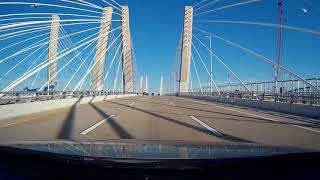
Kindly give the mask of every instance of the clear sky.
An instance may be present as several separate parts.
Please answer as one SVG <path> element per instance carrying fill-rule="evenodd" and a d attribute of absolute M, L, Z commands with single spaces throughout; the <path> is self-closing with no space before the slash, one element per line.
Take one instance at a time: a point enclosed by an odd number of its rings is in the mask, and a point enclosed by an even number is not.
<path fill-rule="evenodd" d="M 166 75 L 172 70 L 172 66 L 182 27 L 184 8 L 187 5 L 193 5 L 200 1 L 176 0 L 143 0 L 133 1 L 127 0 L 131 11 L 132 29 L 140 72 L 150 76 L 153 89 L 158 89 L 159 79 L 161 74 Z M 306 33 L 289 30 L 284 30 L 283 65 L 293 70 L 302 76 L 308 78 L 320 75 L 320 55 L 319 51 L 320 37 L 315 35 Z M 195 27 L 205 30 L 240 44 L 265 56 L 271 59 L 276 59 L 277 28 L 264 27 L 251 25 L 209 24 L 194 23 Z M 244 81 L 251 81 L 272 80 L 273 71 L 271 66 L 259 60 L 253 56 L 229 45 L 219 40 L 213 39 L 213 49 L 222 60 Z M 277 0 L 268 0 L 263 2 L 254 3 L 222 10 L 202 15 L 196 16 L 194 20 L 227 20 L 250 21 L 273 23 L 277 23 Z M 316 0 L 291 0 L 284 3 L 284 11 L 285 25 L 299 26 L 320 31 L 320 2 Z M 216 81 L 220 84 L 226 83 L 228 71 L 219 63 L 215 61 L 213 69 Z M 244 1 L 237 0 L 223 0 L 207 7 L 197 11 L 201 12 Z M 206 81 L 207 77 L 204 69 L 193 49 L 196 64 L 202 81 Z M 209 55 L 194 38 L 193 41 L 208 65 Z M 195 35 L 208 45 L 209 43 L 204 34 L 194 31 Z M 196 81 L 194 70 L 192 71 L 194 85 Z M 209 3 L 214 0 L 208 0 Z M 235 79 L 231 80 L 236 83 Z M 284 73 L 284 78 L 287 77 Z"/>
<path fill-rule="evenodd" d="M 196 0 L 117 0 L 118 3 L 128 5 L 130 9 L 131 30 L 136 57 L 139 75 L 147 75 L 149 79 L 150 90 L 158 92 L 160 76 L 164 74 L 166 82 L 173 65 L 179 39 L 182 31 L 184 7 L 188 5 L 193 5 L 200 1 Z M 305 78 L 316 77 L 320 77 L 320 50 L 319 52 L 320 36 L 298 31 L 284 30 L 283 65 L 287 67 Z M 194 26 L 240 44 L 269 58 L 275 60 L 276 56 L 277 28 L 249 25 L 214 23 L 203 23 L 195 22 Z M 244 81 L 253 81 L 272 80 L 273 71 L 271 66 L 263 62 L 251 55 L 229 45 L 218 39 L 213 39 L 213 48 L 215 53 Z M 250 21 L 270 23 L 277 23 L 277 0 L 266 0 L 264 1 L 230 8 L 217 11 L 203 15 L 196 16 L 194 20 L 219 20 Z M 320 2 L 317 0 L 287 0 L 284 4 L 284 11 L 285 25 L 297 26 L 320 31 Z M 218 84 L 225 84 L 227 81 L 228 71 L 218 62 L 214 60 L 214 78 Z M 196 12 L 202 12 L 232 4 L 245 1 L 246 0 L 222 0 Z M 208 78 L 204 69 L 199 59 L 193 51 L 197 67 L 202 81 L 206 82 Z M 1 9 L 0 14 L 27 12 L 31 10 L 25 9 L 20 9 L 21 6 L 9 6 L 14 8 Z M 209 65 L 209 54 L 194 38 L 193 42 L 199 50 L 206 64 Z M 208 40 L 204 34 L 194 30 L 194 35 L 208 45 Z M 50 11 L 55 12 L 55 8 L 38 7 L 37 11 L 47 12 Z M 91 2 L 101 6 L 106 5 L 99 0 L 91 0 Z M 29 0 L 29 2 L 58 2 L 56 1 L 51 1 Z M 196 82 L 194 70 L 192 70 L 193 81 Z M 0 64 L 0 70 L 7 68 Z M 65 11 L 57 10 L 65 13 L 73 11 Z M 214 0 L 208 0 L 204 5 L 208 3 Z M 233 77 L 231 81 L 237 83 Z M 115 15 L 114 19 L 119 18 Z M 2 59 L 4 54 L 0 55 Z M 283 74 L 284 78 L 288 76 Z"/>
<path fill-rule="evenodd" d="M 305 33 L 289 30 L 284 30 L 283 51 L 283 65 L 305 77 L 319 76 L 319 54 L 315 45 L 319 43 L 319 37 Z M 271 28 L 246 25 L 211 24 L 207 26 L 204 23 L 202 29 L 208 29 L 218 35 L 238 43 L 271 59 L 276 59 L 277 35 L 278 32 L 276 28 Z M 272 70 L 270 65 L 261 62 L 256 58 L 235 48 L 228 45 L 216 39 L 215 50 L 222 58 L 243 80 L 256 81 L 272 79 Z M 277 6 L 275 1 L 266 1 L 264 2 L 245 6 L 227 10 L 223 10 L 211 15 L 211 17 L 199 17 L 199 19 L 216 19 L 241 20 L 261 22 L 277 23 Z M 284 11 L 285 25 L 298 26 L 312 29 L 319 30 L 319 21 L 317 21 L 319 13 L 314 12 L 317 10 L 311 8 L 301 1 L 292 1 L 285 3 Z M 222 68 L 217 68 L 217 75 L 223 75 Z M 313 1 L 317 3 L 312 3 L 313 7 L 319 7 L 319 2 Z M 305 8 L 309 11 L 306 13 L 301 10 Z M 221 76 L 216 79 L 224 79 Z"/>

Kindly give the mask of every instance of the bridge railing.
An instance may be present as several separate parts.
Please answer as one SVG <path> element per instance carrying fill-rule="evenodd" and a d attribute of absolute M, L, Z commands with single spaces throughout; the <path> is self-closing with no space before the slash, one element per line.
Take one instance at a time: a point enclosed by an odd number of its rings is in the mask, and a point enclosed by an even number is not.
<path fill-rule="evenodd" d="M 180 93 L 170 94 L 168 95 L 173 95 L 180 96 L 178 95 L 199 96 L 208 96 L 224 98 L 237 99 L 243 99 L 259 101 L 278 102 L 296 104 L 306 104 L 318 106 L 320 105 L 320 93 L 308 92 L 297 92 L 291 93 L 293 92 L 279 93 L 274 93 L 254 92 L 255 93 L 250 92 L 244 93 L 246 92 L 219 92 L 221 93 L 215 92 L 189 92 L 187 93 Z"/>
<path fill-rule="evenodd" d="M 278 81 L 277 84 L 278 84 L 277 91 L 279 93 L 283 93 L 288 92 L 292 93 L 307 92 L 315 92 L 308 86 L 307 86 L 300 81 L 298 80 L 284 80 L 282 81 Z M 259 93 L 274 93 L 275 91 L 275 82 L 273 81 L 267 81 L 263 82 L 257 82 L 247 83 L 243 84 L 252 92 Z M 218 85 L 217 88 L 222 92 L 231 92 L 238 91 L 243 92 L 247 91 L 243 86 L 242 84 L 227 84 L 223 85 Z M 311 78 L 307 79 L 304 79 L 314 86 L 318 88 L 320 88 L 320 78 Z M 211 89 L 209 85 L 205 86 L 203 86 L 202 89 L 204 91 L 210 92 L 210 88 Z M 191 89 L 188 91 L 200 91 L 200 89 L 195 89 L 191 90 Z"/>
<path fill-rule="evenodd" d="M 124 92 L 102 91 L 78 91 L 74 92 L 70 91 L 53 91 L 49 92 L 43 91 L 42 92 L 38 91 L 33 92 L 21 91 L 17 91 L 15 92 L 0 92 L 0 105 L 14 104 L 19 103 L 24 103 L 40 101 L 44 101 L 60 99 L 74 98 L 87 97 L 104 96 L 119 95 L 136 94 L 140 94 L 136 92 L 130 92 L 124 93 Z"/>

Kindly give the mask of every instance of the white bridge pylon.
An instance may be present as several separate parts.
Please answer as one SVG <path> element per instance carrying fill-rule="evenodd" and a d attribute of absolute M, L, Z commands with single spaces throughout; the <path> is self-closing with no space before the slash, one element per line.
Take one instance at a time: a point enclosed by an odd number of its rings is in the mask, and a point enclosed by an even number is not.
<path fill-rule="evenodd" d="M 264 26 L 271 27 L 280 27 L 275 24 L 254 22 L 238 21 L 222 21 L 200 20 L 194 20 L 194 17 L 200 15 L 209 13 L 215 11 L 251 3 L 257 2 L 259 1 L 249 1 L 245 3 L 238 3 L 231 6 L 227 6 L 220 8 L 214 9 L 210 11 L 198 12 L 198 10 L 213 4 L 218 1 L 214 1 L 202 6 L 194 9 L 195 6 L 186 6 L 184 13 L 184 20 L 182 38 L 182 42 L 179 42 L 179 48 L 181 45 L 181 51 L 178 47 L 181 57 L 176 59 L 180 62 L 180 76 L 178 80 L 179 85 L 175 92 L 184 93 L 193 92 L 190 65 L 191 67 L 191 60 L 194 67 L 198 82 L 201 93 L 203 89 L 197 68 L 194 62 L 194 57 L 192 51 L 192 47 L 195 53 L 201 61 L 204 68 L 209 77 L 211 86 L 211 93 L 212 91 L 212 85 L 214 85 L 216 91 L 219 95 L 221 90 L 215 82 L 213 78 L 212 71 L 213 70 L 209 71 L 206 64 L 204 60 L 200 54 L 195 42 L 205 50 L 207 52 L 209 52 L 211 57 L 214 57 L 215 60 L 223 65 L 230 74 L 241 84 L 241 88 L 243 87 L 244 91 L 250 93 L 254 93 L 250 89 L 230 67 L 212 50 L 211 45 L 209 46 L 202 42 L 201 38 L 197 37 L 197 32 L 206 37 L 214 38 L 239 49 L 254 56 L 258 60 L 264 62 L 277 68 L 278 70 L 283 72 L 302 83 L 313 91 L 319 93 L 320 91 L 319 87 L 309 82 L 299 75 L 291 70 L 277 63 L 273 60 L 266 57 L 243 46 L 232 41 L 228 40 L 216 35 L 211 32 L 201 29 L 197 28 L 197 23 L 215 23 L 213 22 L 221 23 L 244 24 Z M 299 27 L 288 26 L 280 25 L 281 29 L 282 28 L 314 34 L 319 34 L 319 32 Z M 196 5 L 197 6 L 205 2 L 206 1 L 202 1 Z M 178 74 L 177 69 L 173 70 Z M 212 68 L 212 58 L 211 60 L 211 70 Z M 175 77 L 172 81 L 176 82 Z M 195 41 L 193 43 L 193 38 Z"/>
<path fill-rule="evenodd" d="M 58 52 L 58 41 L 59 33 L 60 21 L 59 23 L 60 18 L 57 14 L 53 14 L 52 17 L 51 31 L 50 35 L 49 52 L 48 61 L 50 62 L 55 59 L 57 58 Z M 57 62 L 52 62 L 54 63 L 50 63 L 48 67 L 48 75 L 49 85 L 53 85 L 58 83 L 57 78 Z M 56 77 L 52 79 L 51 77 Z M 51 82 L 50 80 L 51 78 Z"/>
<path fill-rule="evenodd" d="M 101 91 L 103 87 L 105 60 L 106 53 L 102 51 L 105 51 L 108 45 L 108 39 L 109 33 L 111 26 L 112 15 L 113 9 L 112 7 L 108 7 L 106 8 L 105 8 L 101 22 L 101 26 L 100 33 L 98 38 L 97 49 L 96 54 L 94 59 L 94 63 L 96 63 L 92 71 L 92 80 L 91 91 Z"/>
<path fill-rule="evenodd" d="M 184 21 L 183 34 L 182 46 L 181 59 L 180 75 L 179 88 L 179 93 L 188 92 L 189 88 L 190 74 L 191 51 L 192 45 L 192 34 L 193 14 L 193 7 L 189 6 L 188 5 L 185 9 Z"/>
<path fill-rule="evenodd" d="M 106 81 L 110 71 L 105 72 L 107 63 L 106 60 L 110 51 L 111 47 L 115 45 L 119 38 L 120 45 L 117 51 L 113 57 L 112 63 L 110 64 L 109 71 L 116 60 L 118 50 L 121 50 L 121 56 L 118 64 L 122 66 L 122 74 L 118 74 L 123 76 L 121 84 L 123 85 L 122 92 L 134 92 L 133 83 L 134 76 L 133 67 L 133 52 L 129 21 L 129 8 L 126 6 L 120 6 L 116 9 L 122 13 L 115 13 L 113 7 L 109 7 L 101 8 L 102 12 L 100 18 L 97 16 L 92 16 L 93 19 L 73 19 L 62 20 L 62 16 L 71 16 L 74 14 L 68 14 L 58 13 L 52 14 L 52 20 L 40 21 L 34 21 L 23 23 L 18 22 L 10 26 L 4 26 L 4 31 L 7 29 L 22 28 L 25 26 L 35 25 L 36 26 L 46 23 L 52 23 L 47 29 L 51 32 L 43 35 L 44 36 L 49 36 L 49 41 L 31 45 L 28 47 L 23 49 L 12 55 L 13 56 L 20 55 L 36 47 L 48 47 L 47 56 L 42 63 L 39 62 L 32 67 L 28 68 L 23 74 L 16 77 L 5 86 L 1 91 L 4 92 L 14 91 L 19 85 L 23 85 L 29 79 L 34 76 L 38 77 L 39 73 L 46 69 L 48 69 L 46 86 L 47 84 L 50 91 L 51 86 L 55 86 L 64 79 L 70 80 L 63 89 L 63 92 L 71 83 L 77 72 L 78 78 L 80 77 L 81 81 L 76 81 L 77 85 L 75 85 L 74 91 L 77 91 L 81 89 L 87 76 L 91 78 L 91 83 L 89 83 L 89 91 L 102 91 L 107 83 L 111 83 L 111 81 Z M 96 29 L 94 28 L 88 28 L 86 30 L 80 31 L 62 36 L 64 34 L 58 34 L 64 31 L 62 26 L 67 26 L 70 24 L 62 24 L 62 22 L 70 22 L 75 21 L 69 25 L 84 24 L 100 23 L 100 27 L 97 27 L 98 33 L 83 39 L 78 39 L 66 49 L 61 50 L 60 42 L 65 45 L 67 41 L 62 39 Z M 69 74 L 58 76 L 61 71 L 75 61 L 80 58 L 81 51 L 86 52 L 85 50 L 92 45 L 96 45 L 78 68 Z M 110 39 L 109 35 L 116 30 L 121 30 L 121 34 L 111 43 L 107 43 Z M 120 26 L 112 29 L 112 22 L 119 22 Z M 113 20 L 113 14 L 119 15 L 120 19 L 118 20 Z M 92 51 L 94 52 L 95 49 L 95 55 L 92 59 L 88 59 Z M 83 68 L 81 72 L 82 64 L 85 69 L 85 76 L 81 76 L 79 73 L 83 73 Z M 45 84 L 36 89 L 39 91 L 43 91 Z M 8 60 L 11 56 L 7 56 L 2 62 L 1 60 L 0 64 Z M 61 59 L 66 59 L 70 62 L 62 62 Z M 66 63 L 61 67 L 58 63 Z M 75 15 L 79 16 L 90 17 L 86 15 Z M 68 58 L 71 54 L 75 58 Z M 75 57 L 73 53 L 76 53 L 79 52 Z M 11 3 L 2 3 L 5 4 L 13 4 Z M 116 82 L 112 82 L 116 86 Z"/>
<path fill-rule="evenodd" d="M 129 9 L 127 6 L 123 6 L 122 9 L 122 37 L 123 41 L 122 50 L 122 56 L 123 80 L 123 85 L 124 89 L 123 90 L 124 92 L 128 92 L 133 91 L 133 73 L 132 52 L 131 35 L 130 28 L 129 13 Z"/>

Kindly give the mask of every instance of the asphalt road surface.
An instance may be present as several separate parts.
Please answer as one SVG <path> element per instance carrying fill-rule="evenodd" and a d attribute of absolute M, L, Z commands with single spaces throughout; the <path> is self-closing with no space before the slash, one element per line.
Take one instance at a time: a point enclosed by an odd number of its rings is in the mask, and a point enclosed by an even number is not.
<path fill-rule="evenodd" d="M 119 140 L 172 142 L 201 143 L 211 144 L 218 143 L 249 143 L 262 145 L 283 146 L 298 147 L 316 150 L 320 150 L 320 121 L 312 119 L 278 113 L 229 105 L 176 97 L 161 97 L 140 96 L 134 97 L 83 105 L 25 116 L 17 118 L 0 121 L 0 143 L 4 143 L 16 141 L 53 141 L 58 140 L 94 142 L 99 141 L 115 141 Z"/>

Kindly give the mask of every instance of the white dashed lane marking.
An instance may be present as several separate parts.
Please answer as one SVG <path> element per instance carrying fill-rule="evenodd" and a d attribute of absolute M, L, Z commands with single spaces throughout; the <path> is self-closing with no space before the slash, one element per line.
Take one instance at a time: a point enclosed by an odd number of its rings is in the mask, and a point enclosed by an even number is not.
<path fill-rule="evenodd" d="M 215 106 L 215 107 L 227 110 L 236 112 L 242 114 L 248 115 L 250 116 L 259 118 L 267 120 L 274 122 L 280 122 L 281 124 L 281 121 L 275 119 L 262 116 L 251 113 L 241 111 L 229 108 L 216 105 L 215 105 L 211 103 L 202 102 L 191 100 L 192 101 L 197 103 L 209 105 L 208 104 Z M 305 127 L 301 125 L 297 125 L 291 124 L 291 126 L 298 128 L 305 129 L 303 130 L 311 131 L 316 133 L 320 133 L 320 131 L 318 130 L 313 129 L 311 128 Z"/>
<path fill-rule="evenodd" d="M 223 136 L 224 135 L 220 132 L 216 130 L 200 120 L 193 116 L 190 116 L 192 119 L 204 127 L 208 130 L 215 134 L 215 135 L 219 136 Z"/>
<path fill-rule="evenodd" d="M 82 135 L 86 135 L 101 125 L 105 122 L 106 122 L 110 119 L 116 115 L 110 115 L 109 117 L 99 122 L 92 126 L 80 133 Z"/>

